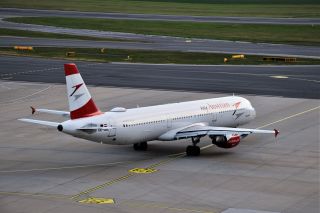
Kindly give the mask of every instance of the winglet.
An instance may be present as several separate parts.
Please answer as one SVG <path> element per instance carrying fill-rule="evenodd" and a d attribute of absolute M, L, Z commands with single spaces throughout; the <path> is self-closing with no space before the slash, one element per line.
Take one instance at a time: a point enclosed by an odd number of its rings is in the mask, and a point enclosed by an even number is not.
<path fill-rule="evenodd" d="M 32 114 L 33 114 L 37 111 L 36 110 L 33 106 L 30 106 L 31 110 L 32 110 Z"/>
<path fill-rule="evenodd" d="M 280 132 L 276 129 L 274 129 L 275 133 L 275 137 L 277 137 Z"/>

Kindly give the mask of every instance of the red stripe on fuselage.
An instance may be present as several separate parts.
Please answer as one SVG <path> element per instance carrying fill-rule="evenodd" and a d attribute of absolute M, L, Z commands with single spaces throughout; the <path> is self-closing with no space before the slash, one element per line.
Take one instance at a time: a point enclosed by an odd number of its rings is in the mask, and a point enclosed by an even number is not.
<path fill-rule="evenodd" d="M 78 74 L 79 72 L 75 64 L 74 63 L 70 63 L 68 64 L 64 64 L 65 76 L 71 75 L 74 74 Z"/>
<path fill-rule="evenodd" d="M 85 105 L 78 109 L 70 112 L 70 115 L 71 119 L 76 119 L 80 118 L 89 117 L 97 115 L 102 114 L 102 113 L 97 107 L 91 98 Z"/>

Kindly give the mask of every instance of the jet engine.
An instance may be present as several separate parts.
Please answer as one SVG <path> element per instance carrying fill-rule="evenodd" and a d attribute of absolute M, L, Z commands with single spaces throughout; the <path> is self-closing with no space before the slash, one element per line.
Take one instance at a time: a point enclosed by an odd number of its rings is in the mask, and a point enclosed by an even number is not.
<path fill-rule="evenodd" d="M 227 139 L 227 137 L 223 135 L 219 135 L 221 136 L 213 136 L 211 137 L 212 141 L 213 144 L 220 148 L 226 148 L 224 149 L 232 148 L 238 145 L 240 142 L 241 137 L 238 135 L 234 135 Z"/>

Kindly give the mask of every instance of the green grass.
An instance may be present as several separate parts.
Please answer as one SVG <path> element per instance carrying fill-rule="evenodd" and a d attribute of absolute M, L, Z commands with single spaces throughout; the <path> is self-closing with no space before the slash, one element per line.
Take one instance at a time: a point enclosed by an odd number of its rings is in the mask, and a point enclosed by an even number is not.
<path fill-rule="evenodd" d="M 280 43 L 293 44 L 316 45 L 320 45 L 320 25 L 311 26 L 299 25 L 295 26 L 289 25 L 270 25 L 248 24 L 232 24 L 210 23 L 184 22 L 160 21 L 123 20 L 101 19 L 66 18 L 50 17 L 17 17 L 15 18 L 7 18 L 8 21 L 20 22 L 32 24 L 48 25 L 61 27 L 74 28 L 83 28 L 97 30 L 123 32 L 158 35 L 165 35 L 182 37 L 215 39 L 241 41 Z"/>
<path fill-rule="evenodd" d="M 100 53 L 100 49 L 88 48 L 66 48 L 44 47 L 37 47 L 32 51 L 26 51 L 16 50 L 6 47 L 8 48 L 0 48 L 0 54 L 7 54 L 23 56 L 39 56 L 49 58 L 66 58 L 72 60 L 85 60 L 101 62 L 119 62 L 162 63 L 191 64 L 224 64 L 223 59 L 226 58 L 231 58 L 231 55 L 225 54 L 200 53 L 184 52 L 162 51 L 134 50 L 106 49 L 104 53 Z M 231 60 L 226 64 L 243 65 L 247 65 L 251 64 L 255 65 L 262 64 L 286 64 L 283 62 L 263 62 L 263 56 L 253 56 L 249 55 L 244 59 Z M 314 59 L 298 59 L 298 61 L 294 63 L 285 63 L 288 64 L 320 64 L 320 60 Z M 76 52 L 75 57 L 67 57 L 65 52 Z M 130 58 L 128 61 L 128 55 Z"/>
<path fill-rule="evenodd" d="M 317 0 L 150 0 L 81 0 L 45 0 L 41 1 L 37 0 L 0 0 L 0 7 L 34 8 L 39 9 L 54 9 L 67 10 L 88 11 L 111 12 L 133 13 L 166 14 L 190 15 L 207 16 L 245 16 L 268 17 L 320 17 L 320 2 Z"/>
<path fill-rule="evenodd" d="M 86 36 L 82 36 L 63 34 L 54 33 L 38 32 L 23 30 L 18 30 L 14 29 L 0 28 L 0 36 L 11 36 L 26 37 L 45 38 L 65 39 L 74 39 L 85 40 L 104 41 L 129 41 L 129 40 L 125 40 L 108 38 L 101 38 Z M 130 40 L 130 41 L 134 41 L 132 40 Z"/>

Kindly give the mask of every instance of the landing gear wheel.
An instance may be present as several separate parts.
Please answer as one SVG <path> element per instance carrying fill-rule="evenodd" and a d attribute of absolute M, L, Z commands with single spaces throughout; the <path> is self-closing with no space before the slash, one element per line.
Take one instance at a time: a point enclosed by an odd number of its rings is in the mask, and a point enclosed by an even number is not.
<path fill-rule="evenodd" d="M 148 146 L 147 142 L 143 142 L 141 143 L 140 144 L 140 150 L 145 151 L 147 150 Z"/>
<path fill-rule="evenodd" d="M 140 143 L 135 143 L 133 146 L 134 150 L 139 151 L 146 151 L 148 147 L 148 146 L 147 142 L 142 142 Z"/>
<path fill-rule="evenodd" d="M 187 156 L 199 156 L 200 154 L 200 147 L 196 146 L 187 146 L 186 151 Z"/>

